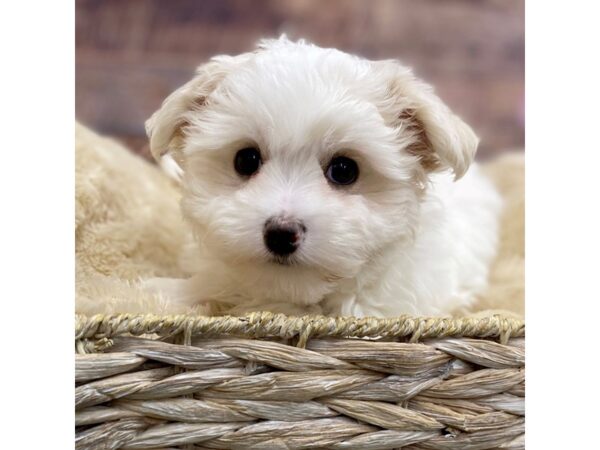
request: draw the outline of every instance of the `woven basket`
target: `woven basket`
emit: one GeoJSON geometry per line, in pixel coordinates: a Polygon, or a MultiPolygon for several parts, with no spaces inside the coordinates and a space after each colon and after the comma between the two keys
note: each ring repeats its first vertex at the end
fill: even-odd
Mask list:
{"type": "Polygon", "coordinates": [[[298,318],[268,313],[256,313],[243,317],[137,316],[133,315],[76,317],[76,449],[379,449],[524,449],[524,322],[498,316],[481,319],[427,319],[404,317],[393,319],[306,317],[298,318]]]}

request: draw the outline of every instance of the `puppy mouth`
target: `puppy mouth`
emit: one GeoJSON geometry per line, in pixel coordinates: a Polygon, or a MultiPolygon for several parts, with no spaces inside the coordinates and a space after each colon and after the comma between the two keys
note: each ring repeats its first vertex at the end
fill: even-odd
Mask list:
{"type": "Polygon", "coordinates": [[[275,266],[290,268],[286,270],[292,271],[295,269],[300,270],[311,269],[317,272],[321,280],[327,283],[337,283],[347,278],[347,275],[337,273],[333,271],[327,270],[321,267],[316,267],[308,264],[291,255],[283,256],[274,255],[267,259],[267,264],[275,266]]]}
{"type": "Polygon", "coordinates": [[[290,256],[284,256],[274,255],[276,256],[272,256],[269,260],[270,263],[280,266],[297,266],[298,264],[297,260],[294,258],[290,256]]]}

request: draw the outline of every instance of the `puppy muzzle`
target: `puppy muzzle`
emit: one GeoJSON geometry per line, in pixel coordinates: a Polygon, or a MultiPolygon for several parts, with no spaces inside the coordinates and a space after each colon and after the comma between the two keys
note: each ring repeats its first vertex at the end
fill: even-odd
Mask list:
{"type": "Polygon", "coordinates": [[[263,231],[263,236],[265,245],[270,253],[279,257],[287,257],[296,251],[300,246],[304,238],[306,232],[306,228],[302,222],[296,219],[279,216],[268,219],[265,223],[263,231]]]}

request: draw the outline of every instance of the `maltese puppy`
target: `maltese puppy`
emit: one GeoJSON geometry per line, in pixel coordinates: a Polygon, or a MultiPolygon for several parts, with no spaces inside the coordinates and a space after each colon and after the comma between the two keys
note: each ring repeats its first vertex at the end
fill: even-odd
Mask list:
{"type": "Polygon", "coordinates": [[[281,305],[289,305],[291,311],[314,311],[316,304],[322,314],[383,317],[404,314],[437,315],[466,310],[486,286],[489,267],[496,252],[500,199],[493,187],[472,162],[479,142],[474,132],[437,97],[430,86],[417,79],[408,68],[395,61],[370,61],[338,51],[284,38],[262,41],[255,51],[237,56],[218,56],[198,68],[194,78],[169,96],[146,124],[152,153],[159,162],[168,152],[181,176],[183,215],[191,225],[195,243],[182,258],[191,277],[182,280],[150,279],[146,285],[177,306],[207,305],[216,302],[243,310],[282,310],[281,305]]]}

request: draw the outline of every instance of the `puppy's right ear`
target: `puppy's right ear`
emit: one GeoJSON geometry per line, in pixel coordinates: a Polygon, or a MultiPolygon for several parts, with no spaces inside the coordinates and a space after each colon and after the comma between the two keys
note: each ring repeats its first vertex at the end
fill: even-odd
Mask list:
{"type": "Polygon", "coordinates": [[[386,116],[395,127],[404,129],[406,133],[413,135],[415,142],[407,150],[419,158],[424,169],[428,172],[450,169],[457,180],[466,173],[474,158],[479,140],[471,128],[452,112],[434,92],[433,88],[415,77],[410,69],[395,61],[385,60],[373,62],[373,65],[386,83],[387,88],[385,106],[386,116]]]}
{"type": "Polygon", "coordinates": [[[234,58],[228,57],[216,57],[209,62],[199,67],[194,78],[166,98],[159,109],[145,122],[145,127],[149,140],[151,153],[157,162],[161,162],[161,157],[170,151],[178,152],[183,145],[184,129],[188,122],[187,116],[189,112],[202,108],[205,104],[208,97],[231,70],[231,64],[234,58]]]}

